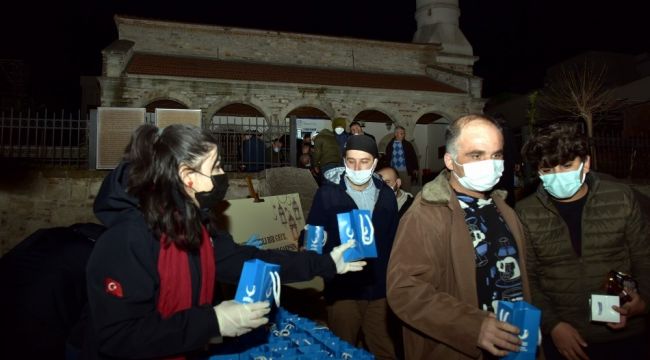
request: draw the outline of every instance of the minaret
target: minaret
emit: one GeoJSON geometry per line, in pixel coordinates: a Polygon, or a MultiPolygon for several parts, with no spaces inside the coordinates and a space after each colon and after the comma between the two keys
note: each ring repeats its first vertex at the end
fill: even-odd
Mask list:
{"type": "Polygon", "coordinates": [[[473,51],[472,47],[460,29],[459,24],[460,9],[458,4],[458,0],[416,0],[416,7],[415,18],[417,22],[417,30],[414,36],[413,43],[439,43],[443,46],[442,54],[453,57],[473,57],[473,51]]]}

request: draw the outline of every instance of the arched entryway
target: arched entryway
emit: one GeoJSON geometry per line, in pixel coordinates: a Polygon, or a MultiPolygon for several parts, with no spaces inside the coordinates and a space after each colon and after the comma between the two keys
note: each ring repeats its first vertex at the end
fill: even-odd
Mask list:
{"type": "MultiPolygon", "coordinates": [[[[220,143],[222,163],[225,171],[239,171],[244,170],[243,161],[242,145],[245,140],[253,136],[260,140],[259,147],[265,149],[270,146],[270,140],[266,136],[269,131],[269,124],[260,110],[250,105],[241,103],[232,103],[217,110],[209,118],[207,125],[218,138],[220,143]]],[[[263,157],[257,161],[264,161],[263,157]]]]}
{"type": "Polygon", "coordinates": [[[445,151],[445,132],[446,128],[449,123],[448,119],[442,115],[434,112],[424,113],[417,121],[415,131],[416,137],[421,138],[421,142],[424,147],[422,152],[420,161],[422,170],[422,182],[423,184],[433,179],[444,167],[444,163],[443,159],[445,151]]]}
{"type": "MultiPolygon", "coordinates": [[[[304,135],[311,134],[319,131],[325,128],[331,129],[331,119],[324,111],[312,106],[301,106],[290,111],[287,115],[285,119],[288,130],[282,138],[283,143],[287,158],[289,159],[292,166],[304,167],[311,161],[305,158],[301,163],[301,155],[303,155],[302,146],[302,140],[304,135]]],[[[309,155],[309,152],[304,153],[309,155]]]]}
{"type": "Polygon", "coordinates": [[[364,133],[372,135],[377,143],[380,155],[384,155],[386,145],[393,137],[394,123],[393,119],[388,115],[382,111],[371,109],[360,111],[352,120],[359,122],[362,126],[364,133]]]}

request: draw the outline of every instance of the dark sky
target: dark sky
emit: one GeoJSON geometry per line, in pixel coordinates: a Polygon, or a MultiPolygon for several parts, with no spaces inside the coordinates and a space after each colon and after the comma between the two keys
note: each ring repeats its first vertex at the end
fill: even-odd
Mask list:
{"type": "MultiPolygon", "coordinates": [[[[66,2],[26,0],[12,4],[12,11],[4,11],[0,23],[3,43],[0,47],[0,59],[14,58],[24,60],[31,70],[31,93],[38,103],[55,108],[75,108],[79,102],[79,75],[99,75],[101,70],[101,50],[117,38],[113,15],[120,14],[150,18],[242,27],[404,42],[410,42],[416,29],[414,17],[415,0],[295,0],[257,1],[189,0],[173,1],[119,0],[66,2]]],[[[475,73],[484,79],[484,97],[506,92],[523,92],[541,85],[545,68],[553,63],[586,50],[614,51],[635,54],[650,50],[650,31],[646,23],[647,13],[642,8],[643,1],[614,1],[604,2],[576,0],[460,0],[461,14],[461,27],[480,59],[475,66],[475,73]]]]}

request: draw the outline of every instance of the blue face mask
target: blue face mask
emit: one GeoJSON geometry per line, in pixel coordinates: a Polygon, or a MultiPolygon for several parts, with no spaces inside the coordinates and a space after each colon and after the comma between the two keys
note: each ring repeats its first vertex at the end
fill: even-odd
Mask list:
{"type": "Polygon", "coordinates": [[[559,199],[566,199],[575,195],[582,185],[585,179],[586,174],[582,174],[583,167],[584,163],[581,163],[579,168],[576,170],[559,173],[552,173],[539,176],[543,184],[544,189],[553,197],[559,199]]]}

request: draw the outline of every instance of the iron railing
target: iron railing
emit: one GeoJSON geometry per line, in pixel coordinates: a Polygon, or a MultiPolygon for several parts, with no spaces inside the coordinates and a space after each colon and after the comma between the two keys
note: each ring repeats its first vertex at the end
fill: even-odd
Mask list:
{"type": "Polygon", "coordinates": [[[45,110],[41,112],[16,112],[12,111],[0,113],[0,158],[19,160],[26,165],[34,164],[39,166],[46,165],[77,168],[84,168],[88,166],[88,116],[79,111],[75,114],[62,112],[49,112],[45,110]]]}

